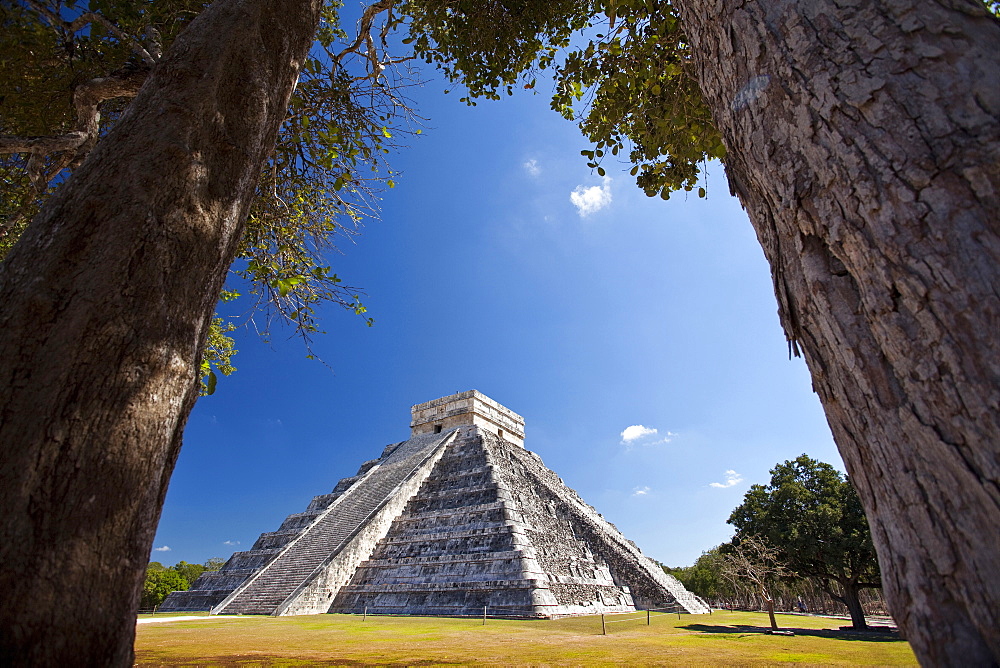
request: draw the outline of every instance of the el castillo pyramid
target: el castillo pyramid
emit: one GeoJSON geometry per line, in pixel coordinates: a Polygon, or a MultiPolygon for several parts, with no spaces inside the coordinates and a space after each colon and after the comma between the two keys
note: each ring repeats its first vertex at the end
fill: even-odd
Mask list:
{"type": "Polygon", "coordinates": [[[709,613],[705,604],[667,574],[546,467],[538,456],[524,448],[524,419],[475,390],[412,406],[411,439],[387,446],[379,459],[363,463],[355,476],[341,480],[331,493],[315,497],[304,512],[291,514],[276,531],[262,534],[251,550],[235,553],[220,571],[204,573],[188,591],[173,592],[160,607],[161,611],[209,610],[217,614],[385,613],[439,615],[489,614],[516,617],[545,617],[630,611],[678,604],[691,613],[709,613]]]}

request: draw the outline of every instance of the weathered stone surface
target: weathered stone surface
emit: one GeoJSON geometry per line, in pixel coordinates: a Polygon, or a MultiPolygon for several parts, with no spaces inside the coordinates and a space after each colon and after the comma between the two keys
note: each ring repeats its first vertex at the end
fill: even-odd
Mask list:
{"type": "Polygon", "coordinates": [[[477,391],[471,390],[412,406],[411,434],[415,436],[426,433],[442,432],[462,426],[476,426],[507,441],[523,447],[524,437],[524,418],[477,391]]]}
{"type": "Polygon", "coordinates": [[[190,591],[171,594],[161,610],[214,609],[216,613],[303,614],[329,611],[443,615],[482,614],[484,607],[493,615],[546,617],[626,611],[679,603],[691,613],[709,612],[706,606],[643,554],[523,446],[523,418],[476,392],[468,392],[413,406],[413,438],[386,448],[381,459],[364,463],[356,476],[341,481],[331,494],[316,497],[305,512],[291,515],[276,532],[263,533],[250,551],[235,554],[220,571],[203,575],[190,591]]]}

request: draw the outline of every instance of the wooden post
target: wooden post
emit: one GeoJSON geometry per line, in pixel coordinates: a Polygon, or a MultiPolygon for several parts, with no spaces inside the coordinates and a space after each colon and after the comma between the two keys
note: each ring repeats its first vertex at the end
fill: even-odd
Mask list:
{"type": "Polygon", "coordinates": [[[602,635],[606,635],[605,615],[602,612],[601,616],[602,630],[602,635]]]}
{"type": "Polygon", "coordinates": [[[487,608],[488,607],[484,605],[483,620],[483,625],[486,625],[487,608]]]}
{"type": "Polygon", "coordinates": [[[651,625],[650,624],[650,617],[651,613],[649,609],[647,609],[647,626],[651,625]]]}

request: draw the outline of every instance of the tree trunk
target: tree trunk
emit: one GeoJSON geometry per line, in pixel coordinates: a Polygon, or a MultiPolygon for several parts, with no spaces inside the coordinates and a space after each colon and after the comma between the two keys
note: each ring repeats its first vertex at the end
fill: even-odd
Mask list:
{"type": "Polygon", "coordinates": [[[852,627],[857,630],[866,630],[868,627],[864,612],[859,595],[861,590],[853,583],[849,582],[840,582],[842,592],[842,596],[834,596],[840,599],[848,609],[852,622],[852,627]]]}
{"type": "Polygon", "coordinates": [[[780,317],[791,346],[802,349],[844,461],[864,503],[881,563],[887,602],[923,664],[984,665],[1000,661],[1000,317],[1000,25],[977,0],[743,0],[675,0],[694,53],[696,75],[729,151],[725,162],[731,186],[749,214],[772,270],[780,317]]]}
{"type": "Polygon", "coordinates": [[[769,616],[769,620],[772,631],[778,631],[779,629],[776,621],[774,603],[773,597],[766,593],[762,593],[762,596],[766,604],[766,608],[769,616]]]}
{"type": "Polygon", "coordinates": [[[115,127],[34,220],[0,268],[0,565],[0,664],[42,666],[131,666],[136,612],[151,544],[186,419],[197,395],[196,369],[218,293],[234,255],[261,166],[270,151],[318,20],[320,0],[219,0],[183,32],[115,127]]]}

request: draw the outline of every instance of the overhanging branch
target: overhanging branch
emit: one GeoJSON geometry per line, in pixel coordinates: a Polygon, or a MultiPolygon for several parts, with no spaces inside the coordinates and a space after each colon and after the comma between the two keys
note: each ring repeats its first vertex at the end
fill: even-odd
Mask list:
{"type": "Polygon", "coordinates": [[[65,20],[57,14],[35,0],[25,0],[26,4],[33,10],[45,18],[53,28],[60,28],[71,35],[88,25],[94,23],[98,24],[106,29],[120,41],[128,44],[133,52],[137,55],[150,67],[158,61],[137,39],[125,33],[105,17],[95,12],[85,12],[72,21],[65,20]]]}
{"type": "Polygon", "coordinates": [[[81,160],[95,145],[99,135],[100,120],[99,103],[109,99],[135,96],[148,76],[149,69],[145,68],[93,79],[78,86],[74,92],[73,99],[77,114],[76,130],[58,135],[21,137],[13,136],[0,136],[0,153],[31,153],[27,166],[28,176],[38,192],[43,192],[53,177],[72,162],[81,160]],[[55,163],[46,170],[45,157],[55,153],[64,153],[55,163]]]}
{"type": "MultiPolygon", "coordinates": [[[[356,80],[369,78],[378,79],[387,65],[396,63],[383,63],[379,55],[372,36],[372,27],[376,16],[381,13],[389,12],[389,19],[380,34],[381,41],[384,45],[392,9],[396,5],[396,0],[379,0],[365,9],[359,22],[358,34],[354,41],[333,58],[338,63],[349,53],[355,53],[367,61],[372,73],[365,77],[357,77],[356,80]],[[364,43],[365,49],[361,48],[364,43]]],[[[402,62],[411,58],[405,58],[397,62],[402,62]]]]}

